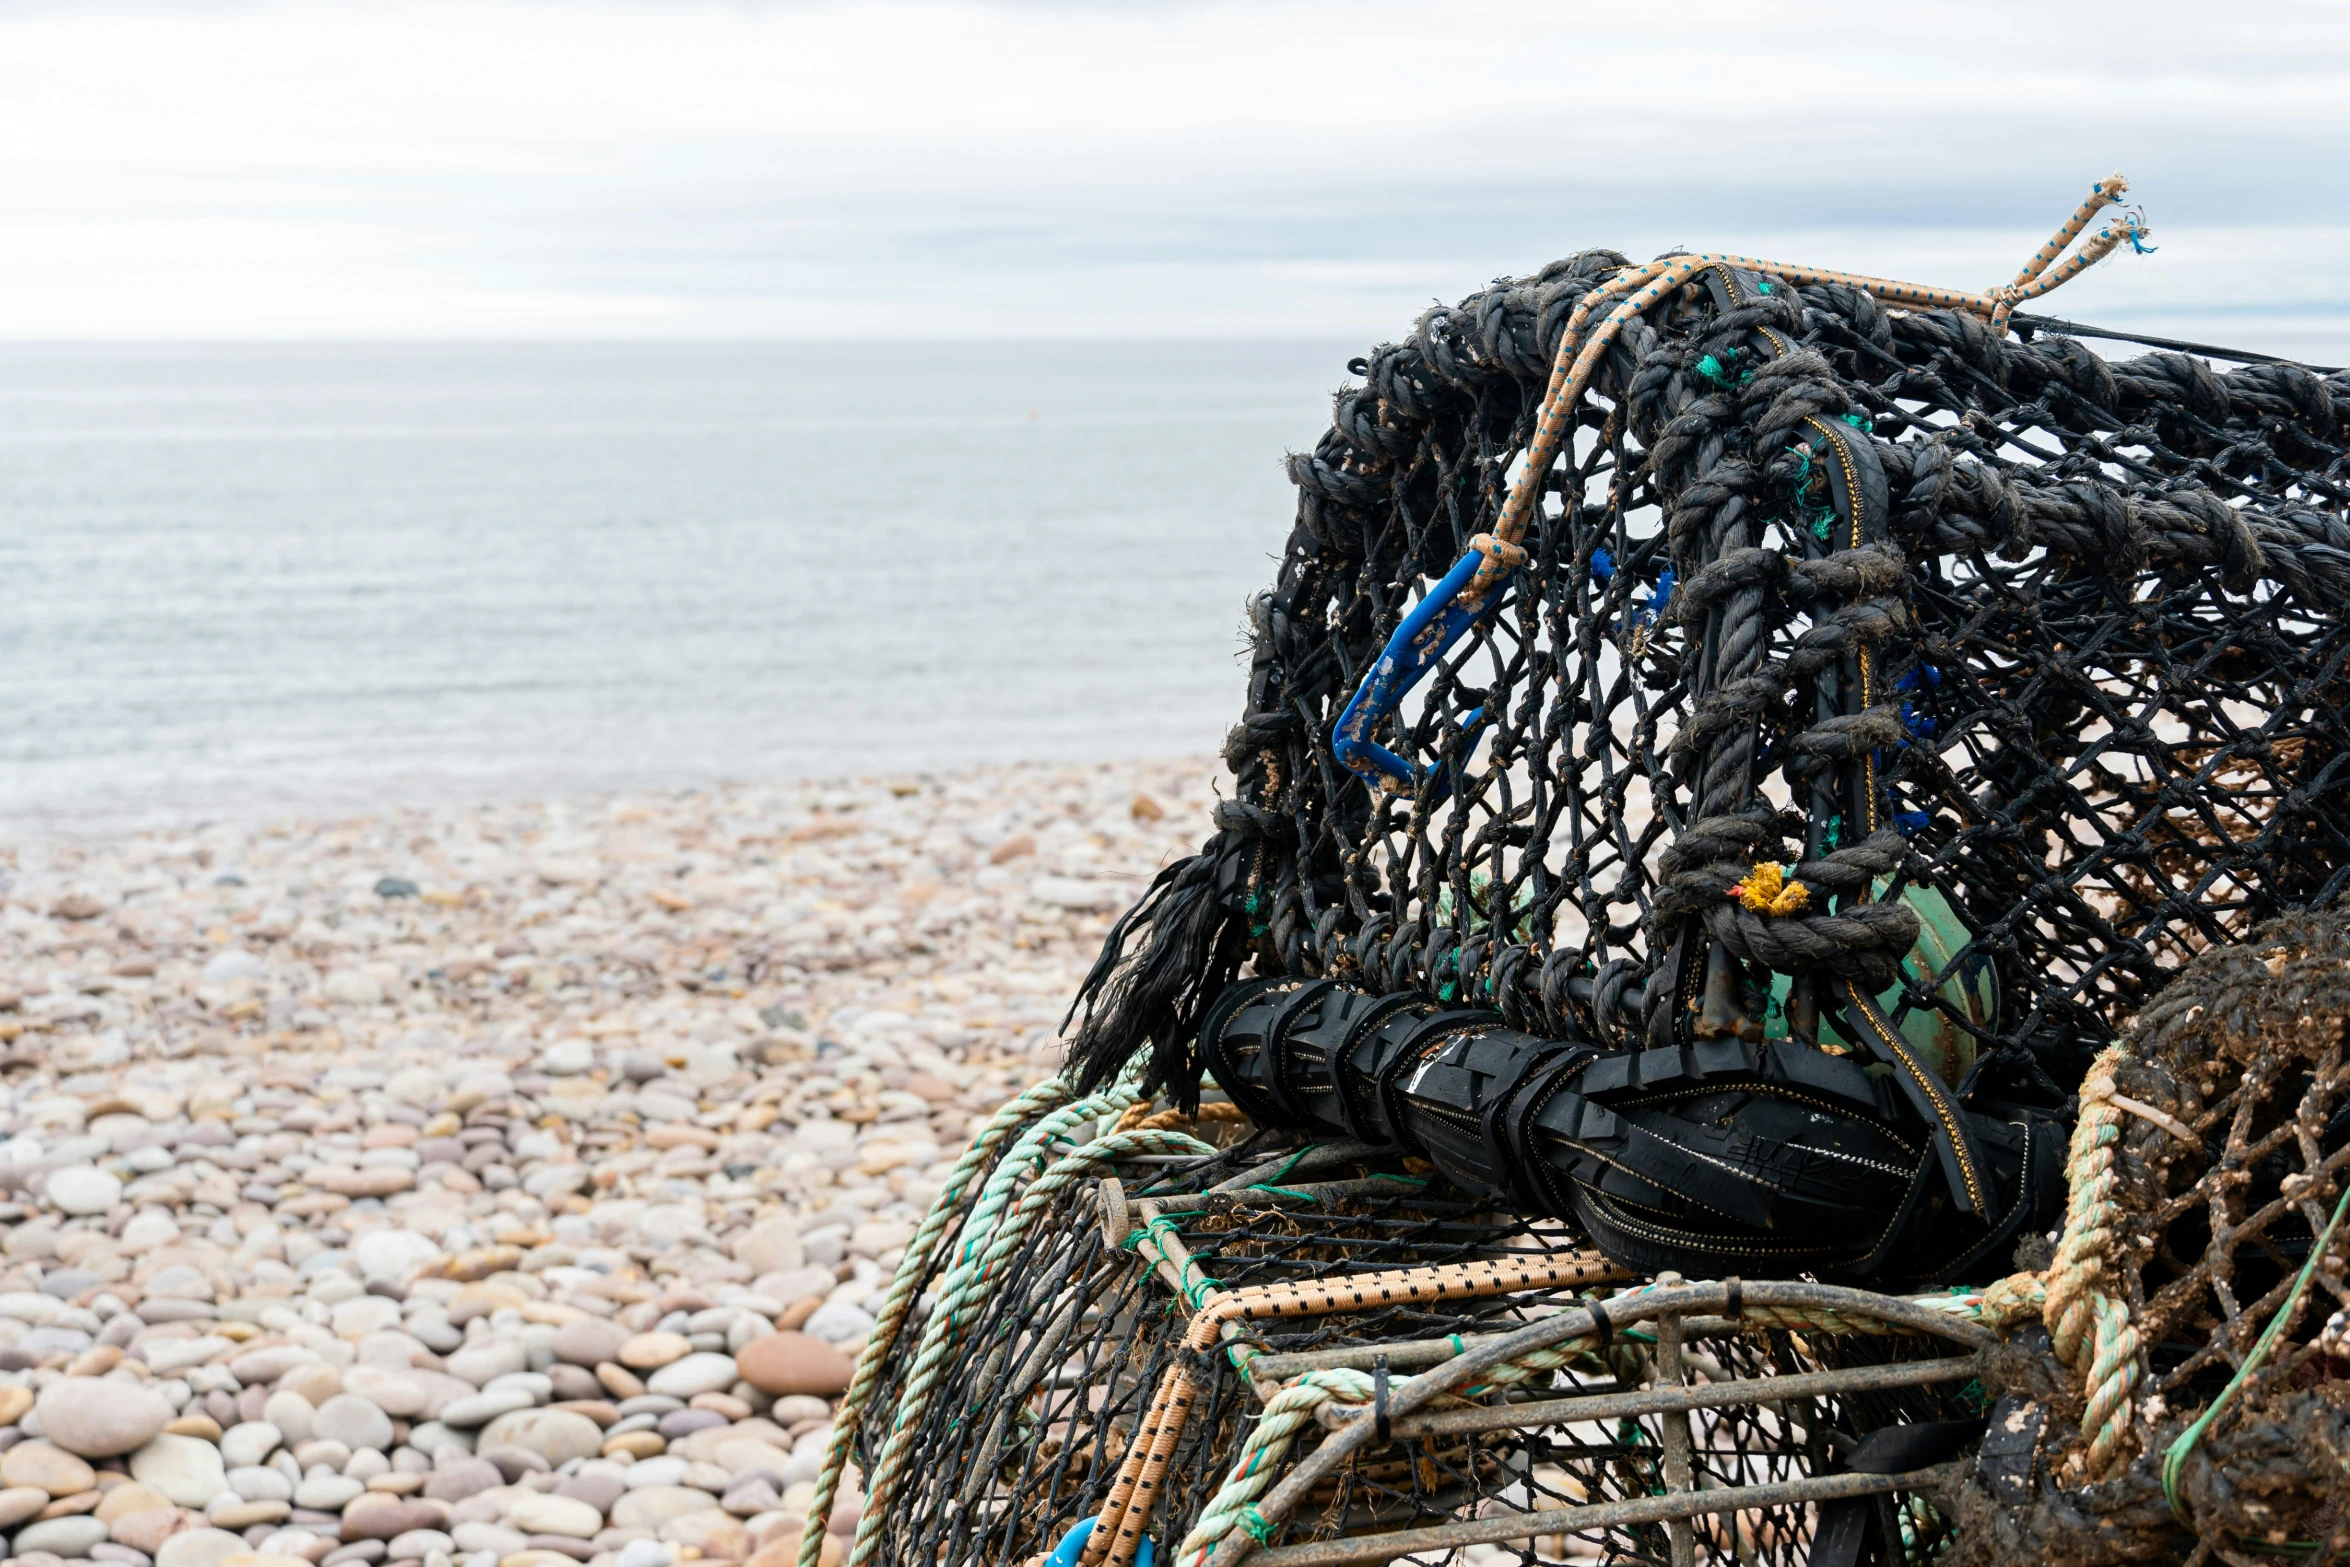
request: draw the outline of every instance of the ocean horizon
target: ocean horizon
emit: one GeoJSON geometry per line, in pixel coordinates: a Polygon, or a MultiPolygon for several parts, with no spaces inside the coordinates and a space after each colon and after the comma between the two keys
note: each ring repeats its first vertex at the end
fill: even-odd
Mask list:
{"type": "Polygon", "coordinates": [[[1242,606],[1271,576],[1295,506],[1281,456],[1314,444],[1356,343],[1250,342],[869,343],[17,344],[0,348],[0,557],[18,604],[0,632],[15,709],[0,737],[0,821],[13,836],[765,779],[941,769],[983,761],[1120,759],[1209,753],[1243,705],[1242,606]]]}

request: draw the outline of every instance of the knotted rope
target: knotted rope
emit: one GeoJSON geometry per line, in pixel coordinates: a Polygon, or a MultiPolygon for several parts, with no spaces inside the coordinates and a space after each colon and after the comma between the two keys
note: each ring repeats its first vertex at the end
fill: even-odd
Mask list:
{"type": "Polygon", "coordinates": [[[2126,242],[2141,250],[2148,231],[2134,214],[2101,231],[2052,273],[2046,269],[2100,211],[2119,202],[2129,183],[2118,171],[2099,183],[2010,283],[1976,293],[1729,254],[1677,254],[1623,270],[1577,302],[1563,336],[1532,444],[1491,537],[1501,550],[1471,543],[1484,557],[1465,590],[1464,601],[1479,601],[1505,578],[1514,565],[1505,551],[1518,548],[1593,372],[1625,326],[1711,266],[1726,265],[1800,285],[1831,284],[1856,289],[1886,303],[1914,308],[1962,310],[1988,320],[1994,332],[2003,333],[2014,306],[2053,291],[2126,242]],[[1611,298],[1621,300],[1586,341],[1583,334],[1593,312],[1611,298]]]}
{"type": "Polygon", "coordinates": [[[2087,1400],[2081,1427],[2091,1438],[2085,1466],[2091,1479],[2108,1478],[2128,1457],[2132,1396],[2143,1371],[2136,1328],[2130,1322],[2127,1304],[2114,1293],[2113,1262],[2118,1244],[2117,1161],[2124,1111],[2115,1104],[2115,1074],[2129,1055],[2119,1044],[2100,1052],[2080,1090],[2080,1108],[2067,1159],[2068,1210],[2055,1256],[2046,1274],[2044,1319],[2061,1362],[2083,1367],[2087,1400]]]}

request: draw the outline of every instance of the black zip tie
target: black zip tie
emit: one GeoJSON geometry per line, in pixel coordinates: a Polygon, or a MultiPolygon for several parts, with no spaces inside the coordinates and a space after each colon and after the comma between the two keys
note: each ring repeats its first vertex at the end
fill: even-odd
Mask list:
{"type": "Polygon", "coordinates": [[[1374,1437],[1376,1444],[1384,1448],[1391,1441],[1391,1429],[1389,1407],[1389,1364],[1387,1355],[1379,1354],[1374,1357],[1372,1365],[1373,1389],[1374,1437]]]}
{"type": "Polygon", "coordinates": [[[1593,1321],[1594,1328],[1598,1335],[1598,1343],[1593,1347],[1604,1350],[1612,1341],[1615,1331],[1612,1321],[1604,1305],[1594,1299],[1584,1304],[1593,1321]]]}
{"type": "Polygon", "coordinates": [[[1724,1281],[1727,1293],[1725,1316],[1734,1321],[1742,1319],[1743,1313],[1743,1285],[1741,1279],[1735,1276],[1729,1276],[1724,1281]]]}

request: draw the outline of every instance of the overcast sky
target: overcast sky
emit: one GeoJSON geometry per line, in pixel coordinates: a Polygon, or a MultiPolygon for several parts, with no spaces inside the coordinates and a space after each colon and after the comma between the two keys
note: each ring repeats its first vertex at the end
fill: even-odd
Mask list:
{"type": "Polygon", "coordinates": [[[2326,3],[1777,6],[1253,0],[1244,4],[575,2],[0,4],[0,336],[34,337],[1394,336],[1424,304],[1592,244],[1643,255],[1686,244],[1977,286],[2005,279],[2097,176],[2125,169],[2162,246],[2072,284],[2050,308],[2092,320],[2318,352],[2350,339],[2350,5],[2326,3]]]}

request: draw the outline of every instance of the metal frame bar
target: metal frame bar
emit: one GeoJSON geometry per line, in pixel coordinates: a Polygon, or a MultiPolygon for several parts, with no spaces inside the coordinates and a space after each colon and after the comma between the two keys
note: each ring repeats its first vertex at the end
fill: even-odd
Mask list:
{"type": "MultiPolygon", "coordinates": [[[[1263,1567],[1334,1567],[1387,1561],[1413,1552],[1644,1522],[1662,1522],[1714,1513],[1938,1486],[1964,1466],[1949,1465],[1904,1476],[1830,1475],[1781,1485],[1714,1491],[1678,1490],[1660,1496],[1589,1507],[1517,1514],[1351,1540],[1325,1542],[1264,1552],[1263,1567]]],[[[1724,1312],[1736,1297],[1744,1310],[1760,1307],[1809,1308],[1953,1340],[1977,1352],[1998,1341],[1988,1329],[1922,1305],[1849,1287],[1759,1280],[1737,1286],[1724,1282],[1674,1284],[1611,1303],[1608,1317],[1617,1330],[1639,1321],[1724,1312]]],[[[1598,1323],[1589,1309],[1568,1309],[1469,1348],[1407,1383],[1389,1405],[1391,1429],[1499,1363],[1591,1333],[1598,1323]]],[[[1356,1419],[1338,1426],[1256,1505],[1260,1517],[1276,1523],[1288,1517],[1320,1483],[1376,1440],[1372,1422],[1356,1419]]],[[[1257,1552],[1255,1539],[1237,1529],[1221,1541],[1208,1567],[1233,1567],[1257,1552]]],[[[1660,1400],[1713,1390],[1660,1388],[1639,1396],[1654,1410],[1660,1400]]],[[[1521,1425],[1527,1405],[1492,1412],[1521,1425]]],[[[1772,1398],[1793,1396],[1783,1387],[1772,1398]]]]}
{"type": "MultiPolygon", "coordinates": [[[[1979,1357],[1965,1356],[1763,1378],[1747,1381],[1593,1395],[1495,1406],[1473,1406],[1391,1420],[1391,1434],[1397,1438],[1452,1435],[1725,1408],[1767,1404],[1841,1394],[1884,1391],[1966,1379],[1980,1374],[1979,1357]]],[[[1330,1404],[1321,1411],[1321,1423],[1330,1430],[1350,1424],[1368,1415],[1363,1406],[1330,1404]]]]}
{"type": "Polygon", "coordinates": [[[1650,1523],[1683,1523],[1696,1517],[1906,1491],[1933,1491],[1957,1479],[1966,1467],[1962,1461],[1900,1474],[1844,1474],[1761,1486],[1686,1492],[1578,1507],[1541,1510],[1416,1529],[1263,1549],[1250,1556],[1257,1567],[1374,1567],[1410,1555],[1542,1536],[1571,1534],[1650,1523]]]}

